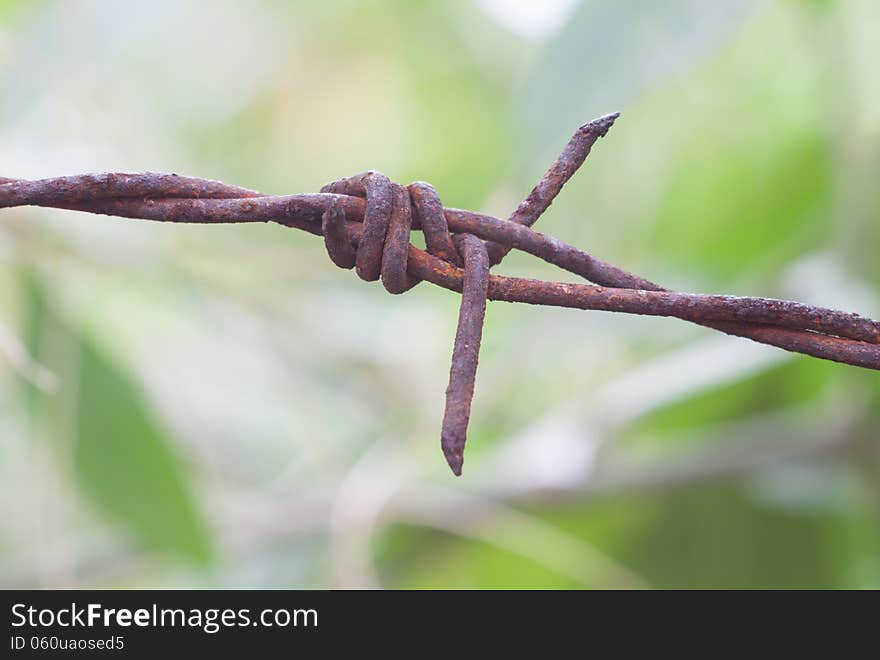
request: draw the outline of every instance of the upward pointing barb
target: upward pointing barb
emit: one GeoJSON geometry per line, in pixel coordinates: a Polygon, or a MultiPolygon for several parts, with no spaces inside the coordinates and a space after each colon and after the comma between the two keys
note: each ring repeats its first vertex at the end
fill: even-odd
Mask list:
{"type": "MultiPolygon", "coordinates": [[[[534,188],[507,220],[530,228],[548,208],[567,182],[585,161],[596,141],[601,137],[605,136],[621,113],[615,112],[603,116],[581,125],[575,132],[557,158],[534,188]]],[[[489,242],[487,247],[491,265],[498,265],[512,248],[508,245],[489,242]]]]}

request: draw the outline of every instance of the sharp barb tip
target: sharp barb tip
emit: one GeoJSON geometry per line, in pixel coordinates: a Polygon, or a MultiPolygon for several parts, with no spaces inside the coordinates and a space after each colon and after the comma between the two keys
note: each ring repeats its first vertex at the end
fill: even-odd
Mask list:
{"type": "Polygon", "coordinates": [[[596,130],[598,131],[600,137],[604,137],[620,115],[620,112],[614,112],[592,120],[584,124],[581,128],[585,129],[596,130]]]}
{"type": "Polygon", "coordinates": [[[444,451],[444,455],[449,466],[455,476],[462,476],[463,456],[460,452],[455,452],[454,450],[444,451]]]}

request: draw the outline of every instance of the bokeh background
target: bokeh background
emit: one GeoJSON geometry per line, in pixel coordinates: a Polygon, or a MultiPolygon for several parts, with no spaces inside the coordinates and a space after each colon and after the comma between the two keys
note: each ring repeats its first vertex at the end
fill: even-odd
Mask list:
{"type": "MultiPolygon", "coordinates": [[[[0,211],[0,584],[9,587],[880,587],[880,381],[876,373],[785,353],[673,320],[490,303],[463,478],[452,478],[439,450],[439,429],[458,303],[454,294],[425,285],[397,298],[332,266],[319,240],[278,226],[182,226],[25,208],[0,211]]],[[[0,0],[0,176],[35,178],[91,171],[177,171],[277,193],[314,191],[328,181],[373,167],[400,181],[431,180],[447,205],[508,215],[581,122],[613,110],[624,114],[540,223],[546,231],[656,281],[688,291],[776,296],[880,316],[880,75],[880,5],[872,0],[596,1],[232,1],[0,0]]],[[[499,271],[556,280],[566,276],[527,255],[513,254],[499,271]]]]}

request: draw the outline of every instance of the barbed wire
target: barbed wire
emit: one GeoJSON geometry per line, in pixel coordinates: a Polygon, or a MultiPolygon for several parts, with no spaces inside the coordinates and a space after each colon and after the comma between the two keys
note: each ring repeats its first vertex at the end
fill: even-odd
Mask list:
{"type": "Polygon", "coordinates": [[[343,269],[353,269],[366,281],[380,280],[389,293],[402,294],[423,280],[462,294],[441,432],[441,448],[454,474],[461,474],[487,300],[674,317],[786,350],[850,365],[880,370],[880,322],[857,315],[784,300],[675,292],[619,268],[573,246],[531,228],[586,159],[597,140],[608,132],[620,113],[613,113],[581,125],[537,185],[507,220],[465,210],[444,208],[432,185],[420,181],[404,187],[373,170],[325,185],[318,194],[271,195],[211,180],[160,173],[116,173],[88,174],[30,181],[0,177],[0,208],[31,205],[158,221],[193,223],[275,222],[323,237],[330,260],[343,269]],[[587,280],[593,284],[574,284],[489,274],[511,249],[522,250],[587,280]],[[423,231],[427,250],[419,250],[409,242],[412,229],[423,231]]]}

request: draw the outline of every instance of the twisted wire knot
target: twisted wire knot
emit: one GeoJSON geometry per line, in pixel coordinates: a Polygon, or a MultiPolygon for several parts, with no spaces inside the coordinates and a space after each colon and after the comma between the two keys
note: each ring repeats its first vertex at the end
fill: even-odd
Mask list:
{"type": "MultiPolygon", "coordinates": [[[[415,182],[404,188],[375,170],[325,184],[320,192],[365,198],[360,236],[348,234],[344,209],[340,203],[333,201],[321,217],[321,230],[329,256],[336,265],[345,269],[355,268],[359,276],[366,281],[380,279],[388,293],[401,294],[422,281],[406,270],[412,227],[422,228],[428,253],[453,266],[462,267],[462,296],[441,433],[441,448],[454,474],[460,475],[473,395],[489,286],[489,268],[501,262],[512,246],[491,240],[484,242],[470,232],[458,232],[452,237],[442,204],[434,188],[429,183],[415,182]]],[[[552,166],[510,217],[507,225],[531,227],[552,202],[563,186],[586,159],[594,143],[606,134],[620,113],[612,113],[581,125],[552,166]]]]}
{"type": "Polygon", "coordinates": [[[487,299],[490,265],[487,245],[473,234],[464,233],[450,234],[442,203],[434,187],[424,182],[415,182],[406,187],[391,181],[383,173],[368,171],[324,185],[320,192],[362,197],[365,203],[360,236],[355,242],[347,231],[344,208],[341,203],[332,203],[322,215],[321,226],[327,252],[334,264],[344,269],[355,268],[358,276],[367,281],[380,279],[388,293],[401,294],[422,281],[407,271],[407,260],[413,226],[423,231],[428,253],[451,265],[463,268],[462,297],[441,434],[441,449],[456,476],[461,473],[487,299]]]}
{"type": "Polygon", "coordinates": [[[421,281],[407,273],[407,258],[411,230],[415,227],[423,231],[428,252],[448,263],[459,267],[463,265],[463,260],[450,233],[442,204],[435,189],[426,182],[415,182],[407,186],[390,181],[386,175],[376,171],[368,171],[363,173],[329,183],[321,188],[321,192],[361,197],[365,199],[362,231],[356,249],[346,231],[344,210],[341,204],[332,204],[322,216],[322,229],[327,251],[333,263],[344,269],[355,268],[358,275],[365,281],[381,280],[386,290],[393,294],[401,294],[421,281]]]}

